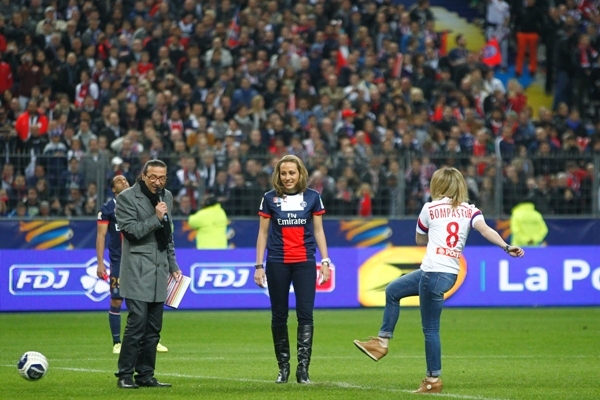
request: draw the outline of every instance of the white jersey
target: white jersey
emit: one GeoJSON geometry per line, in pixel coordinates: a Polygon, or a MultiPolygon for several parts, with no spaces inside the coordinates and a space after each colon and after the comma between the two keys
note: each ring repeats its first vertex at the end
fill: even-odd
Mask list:
{"type": "Polygon", "coordinates": [[[465,245],[469,231],[477,220],[484,219],[480,210],[476,207],[467,203],[460,204],[457,208],[453,209],[449,197],[430,202],[424,205],[417,222],[416,232],[420,234],[428,234],[428,241],[426,254],[422,262],[421,269],[425,271],[450,273],[459,274],[459,259],[465,245]]]}

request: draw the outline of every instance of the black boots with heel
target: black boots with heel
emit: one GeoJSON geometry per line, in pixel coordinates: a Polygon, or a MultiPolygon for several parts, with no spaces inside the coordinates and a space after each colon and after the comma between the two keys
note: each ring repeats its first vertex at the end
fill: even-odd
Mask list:
{"type": "Polygon", "coordinates": [[[310,383],[308,372],[311,357],[312,349],[313,329],[313,325],[299,325],[297,333],[297,351],[298,365],[296,373],[297,383],[304,384],[310,383]]]}
{"type": "Polygon", "coordinates": [[[290,372],[290,366],[289,362],[290,358],[290,348],[287,325],[281,325],[279,326],[272,326],[272,331],[275,353],[279,368],[279,373],[275,383],[287,383],[290,372]]]}

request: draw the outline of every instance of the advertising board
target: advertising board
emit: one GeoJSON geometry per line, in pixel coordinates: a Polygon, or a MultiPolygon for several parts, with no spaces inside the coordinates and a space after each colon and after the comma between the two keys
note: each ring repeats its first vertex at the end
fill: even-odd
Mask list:
{"type": "MultiPolygon", "coordinates": [[[[512,258],[498,248],[473,246],[465,249],[459,260],[461,270],[455,286],[446,296],[446,307],[529,306],[600,306],[600,249],[595,246],[562,246],[526,249],[526,256],[520,259],[512,258]]],[[[109,284],[95,275],[97,262],[94,250],[60,250],[48,251],[26,250],[0,250],[0,311],[37,311],[106,310],[108,306],[109,284]]],[[[322,285],[316,283],[316,308],[380,307],[385,305],[385,288],[389,282],[419,267],[425,247],[391,247],[380,248],[331,248],[329,254],[333,262],[332,280],[322,285]]],[[[269,307],[268,291],[254,284],[254,249],[236,249],[207,251],[180,249],[177,253],[177,259],[183,273],[192,278],[190,288],[183,299],[179,309],[265,309],[269,307]]],[[[402,306],[418,306],[418,297],[403,299],[402,306]]],[[[295,305],[293,294],[290,299],[291,307],[295,305]]]]}

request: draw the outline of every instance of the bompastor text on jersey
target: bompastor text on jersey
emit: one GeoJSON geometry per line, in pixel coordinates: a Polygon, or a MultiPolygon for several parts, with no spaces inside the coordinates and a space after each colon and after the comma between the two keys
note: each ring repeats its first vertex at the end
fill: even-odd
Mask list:
{"type": "Polygon", "coordinates": [[[465,207],[458,207],[454,209],[450,207],[443,207],[437,208],[430,208],[429,212],[431,220],[438,218],[472,218],[472,210],[465,207]]]}

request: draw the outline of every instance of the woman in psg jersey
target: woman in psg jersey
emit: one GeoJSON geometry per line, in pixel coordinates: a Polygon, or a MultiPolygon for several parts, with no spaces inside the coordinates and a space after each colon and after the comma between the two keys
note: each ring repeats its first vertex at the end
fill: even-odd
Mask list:
{"type": "Polygon", "coordinates": [[[264,194],[259,210],[260,226],[257,241],[255,283],[263,288],[267,285],[271,303],[272,318],[271,325],[276,357],[279,367],[278,383],[287,383],[290,372],[290,348],[287,324],[289,308],[289,287],[293,283],[296,300],[296,310],[298,322],[297,337],[297,354],[298,362],[296,377],[298,383],[310,383],[308,372],[311,357],[313,332],[313,313],[317,275],[315,254],[317,246],[322,257],[319,278],[320,283],[330,279],[330,264],[321,216],[326,212],[318,192],[307,187],[308,172],[300,158],[292,155],[286,155],[278,162],[273,172],[272,179],[274,189],[264,194]],[[266,266],[263,266],[265,250],[267,250],[266,266]]]}
{"type": "Polygon", "coordinates": [[[417,222],[415,239],[418,245],[426,245],[427,249],[420,268],[396,279],[386,287],[386,302],[383,318],[383,322],[377,337],[373,337],[368,341],[354,341],[356,347],[376,362],[388,353],[388,342],[392,337],[400,312],[399,302],[403,298],[410,296],[419,296],[422,328],[425,337],[426,375],[416,393],[440,393],[443,387],[441,379],[441,348],[439,332],[441,315],[445,294],[454,286],[459,272],[459,259],[465,245],[469,230],[473,228],[489,241],[500,247],[511,257],[524,257],[524,252],[520,247],[508,245],[497,232],[487,225],[480,210],[468,203],[468,193],[466,183],[462,175],[457,169],[445,167],[438,170],[433,174],[430,187],[432,200],[424,205],[417,222]]]}

